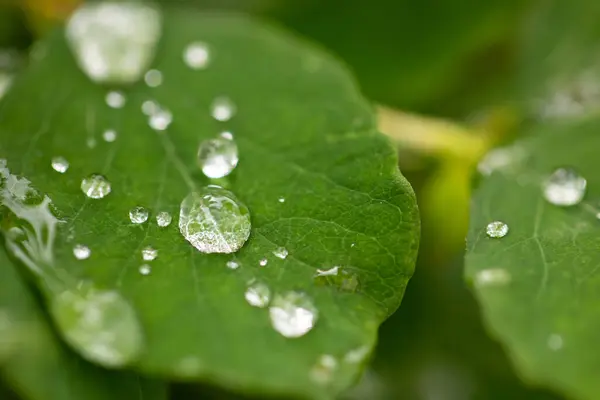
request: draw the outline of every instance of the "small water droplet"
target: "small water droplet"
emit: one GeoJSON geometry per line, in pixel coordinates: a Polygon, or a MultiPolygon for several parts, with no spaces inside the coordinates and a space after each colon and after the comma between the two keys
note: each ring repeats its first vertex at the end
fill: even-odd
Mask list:
{"type": "Polygon", "coordinates": [[[126,100],[125,96],[122,92],[116,91],[110,91],[106,96],[105,100],[106,100],[107,105],[112,108],[118,109],[122,108],[125,104],[126,100]]]}
{"type": "Polygon", "coordinates": [[[237,165],[238,161],[238,149],[236,143],[231,139],[222,135],[219,137],[202,141],[199,147],[197,155],[199,164],[203,172],[207,177],[215,179],[221,178],[230,174],[237,165]]]}
{"type": "Polygon", "coordinates": [[[73,251],[74,256],[79,260],[83,260],[89,258],[91,254],[91,250],[87,246],[80,244],[78,244],[74,246],[73,251]]]}
{"type": "Polygon", "coordinates": [[[267,307],[270,300],[271,293],[269,287],[262,283],[252,283],[247,289],[245,293],[245,298],[248,303],[252,306],[262,308],[267,307]]]}
{"type": "Polygon", "coordinates": [[[155,88],[161,85],[163,81],[163,75],[161,71],[154,69],[150,69],[152,70],[147,71],[144,77],[145,82],[149,87],[154,88],[155,88]]]}
{"type": "Polygon", "coordinates": [[[100,199],[106,197],[111,191],[111,185],[109,181],[103,176],[99,174],[92,174],[82,180],[81,189],[86,196],[93,199],[100,199]]]}
{"type": "Polygon", "coordinates": [[[557,334],[552,334],[548,337],[547,344],[550,350],[556,351],[560,350],[563,346],[563,339],[561,335],[557,334]]]}
{"type": "Polygon", "coordinates": [[[150,274],[152,270],[152,268],[151,266],[147,264],[144,264],[139,267],[139,273],[142,275],[146,276],[150,274]]]}
{"type": "Polygon", "coordinates": [[[259,263],[260,266],[266,266],[268,264],[268,260],[265,258],[264,258],[260,260],[259,263]]]}
{"type": "Polygon", "coordinates": [[[325,384],[329,383],[332,379],[335,371],[338,367],[338,361],[334,356],[325,354],[320,356],[316,363],[311,369],[310,374],[310,378],[314,381],[319,384],[325,384]]]}
{"type": "Polygon", "coordinates": [[[232,253],[240,249],[249,237],[251,229],[250,213],[247,207],[237,199],[233,193],[217,186],[211,185],[200,190],[189,194],[181,203],[179,224],[180,232],[195,248],[204,253],[232,253]]]}
{"type": "Polygon", "coordinates": [[[547,201],[554,205],[561,206],[572,206],[578,204],[584,197],[586,189],[587,181],[572,168],[559,168],[552,173],[548,179],[544,182],[543,189],[544,196],[547,201]]]}
{"type": "Polygon", "coordinates": [[[184,60],[187,66],[193,69],[197,70],[201,69],[206,68],[209,62],[210,56],[208,47],[205,43],[199,42],[194,42],[189,44],[186,48],[184,52],[184,60]]]}
{"type": "Polygon", "coordinates": [[[129,217],[132,223],[137,224],[141,224],[147,221],[149,216],[149,214],[148,210],[143,207],[139,206],[136,206],[129,211],[129,217]]]}
{"type": "Polygon", "coordinates": [[[285,202],[285,198],[283,197],[281,197],[277,200],[281,203],[284,203],[285,202]]]}
{"type": "Polygon", "coordinates": [[[87,147],[91,149],[95,148],[97,144],[96,139],[92,137],[88,137],[90,138],[87,138],[86,143],[87,147]]]}
{"type": "Polygon", "coordinates": [[[351,350],[346,353],[344,357],[344,362],[352,364],[362,363],[368,355],[370,351],[369,346],[361,346],[351,350]]]}
{"type": "Polygon", "coordinates": [[[234,103],[230,99],[226,97],[217,97],[213,102],[211,106],[211,114],[215,120],[222,121],[222,122],[230,120],[236,112],[236,107],[234,103]]]}
{"type": "Polygon", "coordinates": [[[141,109],[144,115],[150,116],[156,113],[160,110],[160,107],[155,101],[151,100],[147,100],[142,103],[142,105],[141,109]]]}
{"type": "Polygon", "coordinates": [[[327,285],[334,286],[341,290],[345,291],[354,292],[358,290],[360,286],[358,276],[354,273],[338,266],[327,269],[317,269],[315,276],[315,283],[319,285],[327,285]]]}
{"type": "Polygon", "coordinates": [[[486,233],[488,237],[493,238],[501,238],[507,235],[509,228],[507,224],[501,221],[493,221],[495,222],[490,222],[486,227],[486,233]]]}
{"type": "Polygon", "coordinates": [[[511,275],[504,269],[494,268],[478,271],[475,277],[475,284],[479,286],[483,286],[502,285],[508,284],[511,280],[511,275]]]}
{"type": "Polygon", "coordinates": [[[287,249],[283,247],[280,247],[273,251],[273,254],[277,257],[281,259],[285,259],[288,255],[289,254],[287,249]]]}
{"type": "Polygon", "coordinates": [[[275,330],[285,337],[290,338],[295,338],[303,336],[313,328],[318,318],[318,312],[309,298],[303,293],[293,291],[282,295],[275,295],[270,307],[269,312],[272,325],[275,330]]]}
{"type": "Polygon", "coordinates": [[[156,217],[157,225],[162,228],[166,227],[170,225],[172,221],[172,218],[171,214],[165,211],[163,211],[158,213],[156,217]]]}
{"type": "Polygon", "coordinates": [[[149,124],[151,128],[157,131],[163,131],[167,129],[170,125],[172,123],[173,117],[171,112],[162,108],[157,110],[149,116],[149,124]]]}
{"type": "Polygon", "coordinates": [[[149,246],[142,249],[142,256],[143,260],[148,261],[152,261],[156,258],[158,254],[157,250],[149,246]]]}
{"type": "Polygon", "coordinates": [[[60,157],[54,157],[51,162],[51,166],[55,171],[60,173],[64,173],[68,170],[69,166],[69,162],[63,157],[58,156],[60,157]]]}
{"type": "Polygon", "coordinates": [[[103,139],[107,142],[113,142],[115,141],[117,137],[117,132],[114,130],[110,129],[103,132],[103,139]]]}
{"type": "Polygon", "coordinates": [[[234,270],[238,268],[239,268],[239,263],[235,261],[231,260],[226,263],[227,268],[232,269],[230,270],[234,270]]]}

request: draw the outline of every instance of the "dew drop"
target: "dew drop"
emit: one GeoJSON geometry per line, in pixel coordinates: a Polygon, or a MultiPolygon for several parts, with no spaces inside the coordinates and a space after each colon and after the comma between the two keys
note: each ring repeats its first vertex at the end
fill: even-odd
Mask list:
{"type": "Polygon", "coordinates": [[[167,110],[159,108],[159,109],[149,116],[149,124],[151,128],[157,131],[163,131],[167,129],[170,125],[172,123],[173,117],[171,112],[167,110]]]}
{"type": "Polygon", "coordinates": [[[147,100],[142,103],[141,111],[147,116],[150,116],[156,113],[160,110],[160,107],[155,101],[151,100],[147,100]]]}
{"type": "Polygon", "coordinates": [[[152,261],[157,258],[158,252],[157,250],[149,246],[142,249],[142,257],[144,261],[152,261]]]}
{"type": "Polygon", "coordinates": [[[138,81],[154,57],[155,46],[161,33],[161,13],[155,8],[146,4],[108,1],[100,3],[87,3],[78,8],[72,15],[67,24],[66,31],[66,37],[80,67],[92,81],[101,83],[118,84],[126,84],[138,81]]]}
{"type": "Polygon", "coordinates": [[[236,107],[234,103],[230,99],[226,97],[217,97],[213,102],[211,106],[211,114],[215,120],[222,121],[222,122],[230,120],[236,112],[236,107]]]}
{"type": "Polygon", "coordinates": [[[547,344],[550,350],[556,351],[560,350],[563,346],[563,339],[561,335],[557,334],[552,334],[548,337],[547,344]]]}
{"type": "Polygon", "coordinates": [[[239,268],[239,263],[235,261],[231,260],[226,263],[227,268],[232,269],[230,270],[234,270],[238,268],[239,268]]]}
{"type": "Polygon", "coordinates": [[[511,280],[511,275],[505,269],[497,268],[491,268],[478,271],[475,277],[475,284],[479,286],[486,286],[503,285],[508,284],[511,280]]]}
{"type": "Polygon", "coordinates": [[[268,286],[262,283],[252,283],[247,289],[245,293],[245,298],[248,303],[252,306],[262,308],[267,307],[270,300],[271,292],[268,286]]]}
{"type": "Polygon", "coordinates": [[[92,137],[89,137],[86,141],[86,143],[87,147],[91,149],[95,148],[97,143],[96,144],[96,139],[92,137]]]}
{"type": "Polygon", "coordinates": [[[281,259],[286,259],[288,255],[289,254],[287,249],[283,247],[280,247],[273,251],[273,254],[277,257],[281,259]]]}
{"type": "Polygon", "coordinates": [[[86,196],[93,199],[100,199],[106,197],[111,191],[111,185],[109,181],[103,176],[99,174],[92,174],[82,180],[81,189],[86,196]]]}
{"type": "Polygon", "coordinates": [[[129,217],[132,223],[137,224],[141,224],[147,221],[149,216],[149,214],[148,210],[143,207],[139,206],[136,206],[129,211],[129,217]]]}
{"type": "Polygon", "coordinates": [[[559,168],[552,173],[548,179],[544,182],[543,191],[545,199],[551,204],[559,206],[572,206],[578,204],[584,197],[586,189],[587,181],[572,168],[559,168]]]}
{"type": "Polygon", "coordinates": [[[333,377],[333,373],[337,370],[338,366],[338,361],[334,356],[325,354],[320,356],[316,363],[311,369],[310,374],[310,378],[314,381],[319,384],[326,384],[330,382],[333,377]]]}
{"type": "Polygon", "coordinates": [[[265,258],[264,258],[259,261],[259,265],[264,267],[265,266],[268,264],[268,260],[265,258]]]}
{"type": "Polygon", "coordinates": [[[140,327],[135,312],[128,302],[116,291],[101,291],[85,288],[74,290],[68,290],[53,298],[51,302],[50,311],[64,338],[87,359],[105,366],[114,367],[126,365],[137,358],[143,346],[143,341],[140,327]]]}
{"type": "Polygon", "coordinates": [[[142,275],[146,276],[150,274],[152,270],[152,268],[151,266],[147,264],[144,264],[139,267],[139,273],[142,275]]]}
{"type": "Polygon", "coordinates": [[[106,96],[105,100],[106,100],[107,105],[112,108],[118,109],[122,108],[125,104],[126,100],[125,96],[122,92],[116,91],[110,91],[106,96]]]}
{"type": "Polygon", "coordinates": [[[507,224],[501,221],[494,221],[489,223],[486,227],[486,233],[488,237],[493,238],[501,238],[507,235],[509,228],[507,224]]]}
{"type": "Polygon", "coordinates": [[[104,131],[102,136],[105,141],[110,143],[115,141],[117,137],[117,134],[115,130],[110,129],[105,131],[104,131]]]}
{"type": "Polygon", "coordinates": [[[210,56],[208,47],[205,43],[199,42],[194,42],[189,44],[186,48],[184,52],[184,61],[186,65],[192,69],[198,70],[206,68],[209,62],[210,56]]]}
{"type": "Polygon", "coordinates": [[[360,283],[357,275],[354,273],[338,266],[327,269],[317,269],[315,276],[315,283],[319,285],[325,285],[334,286],[341,290],[351,292],[356,292],[360,287],[360,283]]]}
{"type": "Polygon", "coordinates": [[[163,81],[163,75],[161,71],[154,69],[150,69],[152,70],[147,71],[144,77],[145,82],[149,87],[154,88],[155,88],[161,85],[163,81]]]}
{"type": "Polygon", "coordinates": [[[159,212],[156,217],[157,225],[162,228],[166,227],[170,225],[172,221],[172,217],[170,213],[163,211],[164,212],[159,212]]]}
{"type": "Polygon", "coordinates": [[[238,149],[236,144],[233,140],[233,137],[228,131],[216,138],[205,140],[200,144],[197,155],[199,164],[204,174],[209,178],[217,179],[229,175],[238,164],[238,149]]]}
{"type": "Polygon", "coordinates": [[[277,200],[281,203],[284,203],[285,202],[285,198],[283,197],[281,197],[277,200]]]}
{"type": "Polygon", "coordinates": [[[69,166],[69,162],[63,157],[58,156],[60,157],[54,157],[51,162],[51,165],[53,169],[57,172],[61,173],[61,174],[66,172],[68,170],[69,166]]]}
{"type": "Polygon", "coordinates": [[[233,193],[217,186],[211,185],[190,194],[181,202],[179,225],[180,231],[184,238],[200,251],[204,253],[232,253],[240,249],[249,237],[251,229],[250,213],[247,207],[237,199],[233,193]]]}
{"type": "Polygon", "coordinates": [[[276,294],[270,306],[269,311],[272,327],[278,332],[285,337],[290,338],[295,338],[303,336],[313,328],[318,318],[318,312],[309,298],[303,293],[293,291],[282,295],[276,294]]]}
{"type": "Polygon", "coordinates": [[[80,244],[76,244],[73,249],[73,253],[76,259],[81,260],[83,260],[89,258],[91,254],[91,250],[87,246],[80,244]]]}

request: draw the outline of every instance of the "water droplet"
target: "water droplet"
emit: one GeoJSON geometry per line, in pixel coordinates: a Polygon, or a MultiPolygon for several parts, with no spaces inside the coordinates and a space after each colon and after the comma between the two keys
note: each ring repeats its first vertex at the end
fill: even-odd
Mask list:
{"type": "Polygon", "coordinates": [[[295,338],[303,336],[313,328],[318,318],[318,312],[309,298],[303,293],[293,291],[282,295],[275,295],[269,310],[270,317],[273,328],[282,335],[289,338],[295,338]]]}
{"type": "Polygon", "coordinates": [[[161,85],[163,81],[163,76],[161,71],[154,69],[150,69],[152,70],[147,71],[144,77],[145,82],[149,87],[153,88],[157,87],[161,85]]]}
{"type": "Polygon", "coordinates": [[[227,268],[232,269],[230,270],[234,270],[238,268],[239,268],[239,263],[235,261],[231,260],[226,263],[227,268]]]}
{"type": "Polygon", "coordinates": [[[93,199],[100,199],[106,197],[111,191],[111,185],[109,181],[103,176],[99,174],[93,174],[83,179],[81,185],[81,189],[86,196],[93,199]]]}
{"type": "Polygon", "coordinates": [[[88,139],[87,137],[86,143],[87,147],[91,149],[95,148],[97,143],[95,138],[91,137],[89,137],[88,139]]]}
{"type": "Polygon", "coordinates": [[[115,130],[110,129],[103,132],[103,139],[107,142],[113,142],[116,140],[117,136],[117,134],[115,130]]]}
{"type": "Polygon", "coordinates": [[[268,260],[265,258],[264,258],[260,260],[259,263],[260,266],[266,266],[268,264],[268,260]]]}
{"type": "Polygon", "coordinates": [[[50,311],[64,338],[87,359],[105,366],[112,367],[122,366],[131,362],[138,356],[143,346],[143,341],[140,327],[135,312],[128,302],[116,291],[99,291],[92,289],[83,288],[76,290],[68,290],[53,298],[51,304],[50,311]]]}
{"type": "Polygon", "coordinates": [[[491,238],[501,238],[507,235],[509,228],[507,224],[503,222],[499,221],[493,221],[495,222],[490,222],[486,227],[486,234],[491,238]]]}
{"type": "Polygon", "coordinates": [[[267,307],[270,300],[271,292],[267,285],[260,283],[252,283],[247,289],[245,293],[245,298],[248,303],[252,306],[262,308],[267,307]]]}
{"type": "Polygon", "coordinates": [[[198,162],[203,172],[207,177],[215,179],[225,177],[231,173],[238,163],[238,149],[236,143],[232,139],[222,135],[216,138],[205,140],[200,144],[198,151],[198,162]]]}
{"type": "Polygon", "coordinates": [[[317,269],[315,276],[315,283],[321,285],[327,285],[334,286],[341,290],[345,291],[354,292],[358,290],[360,286],[358,276],[354,273],[338,266],[335,266],[329,269],[317,269]]]}
{"type": "Polygon", "coordinates": [[[556,351],[560,350],[563,346],[563,339],[561,335],[557,334],[552,334],[548,337],[547,344],[548,346],[551,350],[556,351]]]}
{"type": "Polygon", "coordinates": [[[545,199],[552,204],[559,206],[572,206],[578,204],[584,197],[586,189],[587,181],[573,169],[569,168],[559,168],[553,172],[543,185],[543,190],[545,199]]]}
{"type": "Polygon", "coordinates": [[[138,81],[152,60],[157,42],[161,32],[161,13],[155,8],[146,4],[108,1],[100,3],[87,3],[78,8],[72,15],[67,24],[66,31],[66,36],[80,67],[92,81],[101,83],[120,84],[126,84],[138,81]]]}
{"type": "Polygon", "coordinates": [[[172,217],[169,212],[162,211],[164,212],[159,212],[156,217],[157,225],[160,227],[166,227],[170,225],[172,221],[172,217]]]}
{"type": "Polygon", "coordinates": [[[344,362],[353,364],[362,363],[369,354],[370,350],[368,346],[361,346],[351,350],[346,353],[344,357],[344,362]]]}
{"type": "Polygon", "coordinates": [[[157,131],[163,131],[167,129],[170,125],[172,123],[173,117],[171,112],[167,110],[163,109],[159,109],[149,116],[149,124],[151,128],[157,131]]]}
{"type": "Polygon", "coordinates": [[[284,203],[285,202],[285,198],[283,197],[281,197],[277,200],[281,203],[284,203]]]}
{"type": "Polygon", "coordinates": [[[273,254],[277,257],[281,259],[285,259],[288,255],[289,254],[287,249],[283,247],[280,247],[273,251],[273,254]]]}
{"type": "Polygon", "coordinates": [[[141,224],[147,221],[149,216],[149,214],[148,210],[143,207],[139,206],[136,206],[129,211],[129,217],[132,223],[137,224],[141,224]]]}
{"type": "Polygon", "coordinates": [[[143,260],[148,261],[152,261],[156,258],[158,254],[157,250],[149,246],[142,249],[142,256],[143,260]]]}
{"type": "Polygon", "coordinates": [[[141,111],[145,114],[145,115],[150,116],[156,113],[160,110],[160,107],[155,101],[151,100],[147,100],[142,103],[141,111]]]}
{"type": "Polygon", "coordinates": [[[250,213],[247,207],[236,198],[234,194],[220,187],[211,185],[189,195],[181,202],[179,226],[181,234],[197,249],[204,253],[232,253],[240,249],[249,237],[251,229],[250,213]]]}
{"type": "Polygon", "coordinates": [[[311,369],[310,374],[310,378],[314,381],[319,384],[326,384],[330,382],[333,378],[333,374],[338,367],[338,362],[334,356],[325,354],[325,355],[320,356],[316,363],[311,369]]]}
{"type": "Polygon", "coordinates": [[[484,286],[503,285],[508,284],[511,280],[511,275],[505,269],[495,268],[490,269],[485,269],[477,272],[475,279],[475,284],[479,286],[484,286]]]}
{"type": "Polygon", "coordinates": [[[91,250],[86,246],[81,244],[78,244],[74,246],[73,251],[74,256],[79,260],[83,260],[89,258],[91,254],[91,250]]]}
{"type": "Polygon", "coordinates": [[[484,176],[488,176],[495,172],[500,172],[514,170],[525,160],[526,156],[524,149],[513,145],[514,146],[493,149],[487,153],[477,165],[478,172],[484,176]]]}
{"type": "Polygon", "coordinates": [[[126,99],[123,93],[118,91],[110,91],[106,96],[105,100],[106,100],[107,105],[112,108],[118,109],[123,107],[125,105],[126,99]]]}
{"type": "Polygon", "coordinates": [[[51,166],[55,171],[60,173],[64,173],[68,170],[69,166],[69,162],[63,157],[58,156],[60,157],[54,157],[51,162],[51,166]]]}
{"type": "Polygon", "coordinates": [[[234,103],[230,99],[226,97],[217,97],[213,102],[211,106],[211,114],[213,118],[219,121],[227,121],[232,118],[236,111],[236,107],[234,103]]]}
{"type": "Polygon", "coordinates": [[[144,264],[139,267],[139,273],[142,275],[146,276],[150,274],[152,270],[152,268],[151,266],[147,264],[144,264]]]}
{"type": "Polygon", "coordinates": [[[209,62],[210,57],[208,48],[206,44],[201,42],[193,42],[187,46],[184,52],[184,60],[187,66],[193,69],[197,70],[201,69],[206,68],[209,62]]]}

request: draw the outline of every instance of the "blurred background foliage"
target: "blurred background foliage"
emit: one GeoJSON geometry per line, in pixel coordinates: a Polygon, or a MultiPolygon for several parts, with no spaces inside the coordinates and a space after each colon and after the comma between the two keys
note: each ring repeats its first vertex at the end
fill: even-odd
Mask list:
{"type": "MultiPolygon", "coordinates": [[[[572,84],[576,76],[599,61],[600,3],[595,0],[313,0],[162,0],[166,5],[174,3],[211,10],[225,9],[246,12],[271,20],[308,38],[339,56],[353,71],[365,95],[377,105],[381,130],[392,138],[398,147],[401,168],[416,189],[423,221],[422,242],[416,274],[410,284],[401,308],[381,328],[380,342],[371,367],[360,384],[346,395],[350,399],[396,399],[451,400],[474,399],[560,399],[559,395],[529,386],[515,375],[501,346],[488,337],[480,321],[477,306],[462,280],[462,256],[468,217],[470,192],[477,163],[488,150],[515,137],[524,125],[535,123],[540,114],[536,108],[540,101],[564,89],[571,100],[594,95],[572,84]]],[[[31,44],[55,24],[60,23],[81,0],[0,0],[0,70],[11,74],[21,66],[31,44]]],[[[174,398],[228,399],[234,397],[215,388],[177,385],[173,387],[174,398]]]]}

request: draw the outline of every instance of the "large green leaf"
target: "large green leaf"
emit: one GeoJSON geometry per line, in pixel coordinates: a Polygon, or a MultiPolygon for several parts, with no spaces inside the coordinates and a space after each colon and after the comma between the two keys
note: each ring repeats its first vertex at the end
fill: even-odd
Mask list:
{"type": "Polygon", "coordinates": [[[376,130],[372,112],[346,71],[338,63],[295,38],[240,17],[198,14],[186,10],[165,12],[163,34],[154,66],[164,73],[164,85],[151,89],[141,82],[123,90],[128,98],[124,109],[111,109],[103,102],[108,89],[91,83],[77,67],[60,31],[47,41],[47,57],[31,66],[15,83],[0,109],[0,151],[12,172],[26,177],[38,191],[49,195],[62,221],[54,248],[55,264],[78,279],[92,280],[98,287],[117,289],[131,301],[139,316],[146,336],[145,351],[135,367],[141,371],[182,379],[210,381],[239,391],[292,394],[297,396],[326,397],[353,383],[367,359],[355,355],[368,354],[375,342],[378,325],[397,308],[413,269],[418,243],[418,214],[412,189],[398,171],[395,150],[376,130]],[[200,254],[180,234],[176,223],[180,203],[192,188],[209,183],[195,163],[198,143],[224,130],[233,131],[240,151],[240,164],[225,184],[250,208],[253,228],[249,241],[234,257],[241,266],[236,271],[225,268],[232,255],[200,254]],[[306,291],[320,313],[315,328],[302,338],[287,339],[271,328],[268,310],[250,307],[243,298],[248,283],[252,278],[267,284],[275,294],[295,290],[306,291]],[[352,292],[333,285],[315,285],[315,270],[339,265],[357,277],[359,290],[352,292]],[[187,69],[181,57],[187,44],[198,39],[209,44],[212,53],[211,64],[205,71],[187,69]],[[140,108],[150,98],[173,112],[173,121],[166,133],[151,130],[140,108]],[[112,183],[112,194],[101,200],[88,200],[80,189],[81,179],[99,171],[112,183]],[[227,95],[236,103],[238,112],[230,122],[216,122],[208,110],[215,96],[227,95]],[[328,382],[313,380],[315,364],[323,354],[331,354],[341,362],[328,382]],[[149,245],[159,251],[149,276],[140,276],[141,249],[149,245]],[[151,219],[143,225],[131,225],[127,212],[139,204],[150,209],[151,219]],[[54,156],[64,156],[72,165],[63,176],[52,170],[49,163],[54,156]],[[84,243],[93,250],[90,258],[80,262],[71,254],[74,243],[84,243]],[[162,209],[173,213],[175,222],[161,230],[153,220],[162,209]],[[118,130],[116,142],[103,143],[100,133],[109,128],[118,130]],[[281,245],[290,252],[284,261],[271,253],[281,245]],[[86,142],[93,135],[98,145],[88,149],[86,142]],[[258,266],[262,258],[268,258],[268,266],[258,266]]]}
{"type": "Polygon", "coordinates": [[[592,119],[558,123],[537,127],[530,138],[517,143],[507,154],[513,156],[513,162],[485,179],[474,195],[466,261],[466,276],[473,283],[476,296],[481,305],[485,319],[493,334],[505,344],[517,368],[528,381],[551,386],[577,399],[597,399],[600,388],[597,372],[600,367],[600,354],[593,350],[600,323],[598,311],[600,281],[598,247],[600,243],[600,226],[596,217],[600,195],[600,180],[597,150],[600,145],[600,121],[597,117],[592,119]],[[559,207],[547,202],[542,195],[542,184],[556,167],[572,166],[587,179],[587,193],[582,203],[572,207],[559,207]],[[507,237],[493,239],[486,236],[486,224],[497,219],[509,225],[507,237]]]}
{"type": "Polygon", "coordinates": [[[0,371],[3,377],[23,399],[40,400],[50,399],[71,400],[130,400],[136,398],[151,400],[167,399],[166,385],[141,378],[132,373],[107,371],[86,362],[59,342],[40,306],[5,253],[4,249],[0,249],[0,371]]]}

